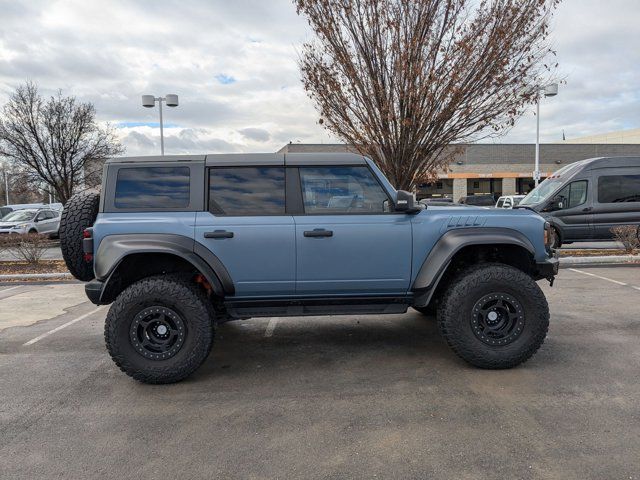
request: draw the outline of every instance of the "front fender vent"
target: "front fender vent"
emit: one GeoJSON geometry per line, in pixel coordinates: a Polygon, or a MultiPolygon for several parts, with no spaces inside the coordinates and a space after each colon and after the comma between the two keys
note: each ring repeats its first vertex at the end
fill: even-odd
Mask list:
{"type": "Polygon", "coordinates": [[[478,227],[483,226],[486,222],[486,217],[478,216],[453,216],[449,218],[445,229],[450,229],[462,227],[478,227]]]}

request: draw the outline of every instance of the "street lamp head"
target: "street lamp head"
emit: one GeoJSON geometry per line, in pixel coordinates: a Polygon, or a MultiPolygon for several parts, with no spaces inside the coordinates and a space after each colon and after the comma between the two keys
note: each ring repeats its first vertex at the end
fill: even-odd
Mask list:
{"type": "Polygon", "coordinates": [[[153,108],[155,105],[155,97],[152,95],[142,95],[142,106],[148,108],[153,108]]]}
{"type": "Polygon", "coordinates": [[[167,106],[172,107],[177,107],[179,103],[178,100],[178,95],[174,94],[166,94],[165,99],[167,106]]]}
{"type": "Polygon", "coordinates": [[[558,93],[558,84],[556,83],[552,83],[544,87],[544,93],[545,97],[549,97],[556,96],[558,93]]]}

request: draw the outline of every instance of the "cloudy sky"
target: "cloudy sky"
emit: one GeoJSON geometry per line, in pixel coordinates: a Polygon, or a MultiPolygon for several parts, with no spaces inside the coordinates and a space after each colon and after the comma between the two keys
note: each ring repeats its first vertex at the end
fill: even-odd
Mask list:
{"type": "MultiPolygon", "coordinates": [[[[114,124],[130,155],[159,153],[158,110],[141,108],[140,95],[179,93],[181,106],[165,110],[165,140],[167,153],[179,153],[275,151],[289,142],[318,143],[335,141],[317,123],[317,114],[301,87],[296,62],[298,47],[310,36],[304,20],[298,18],[289,0],[183,0],[179,1],[83,0],[0,0],[0,103],[4,103],[12,90],[27,79],[37,82],[45,95],[59,89],[96,104],[99,120],[114,124]]],[[[542,109],[542,141],[561,141],[563,128],[569,138],[630,128],[640,128],[640,0],[563,0],[554,21],[553,43],[561,66],[558,74],[566,80],[558,96],[545,100],[542,109]]],[[[532,142],[535,134],[535,117],[529,112],[501,142],[532,142]]]]}

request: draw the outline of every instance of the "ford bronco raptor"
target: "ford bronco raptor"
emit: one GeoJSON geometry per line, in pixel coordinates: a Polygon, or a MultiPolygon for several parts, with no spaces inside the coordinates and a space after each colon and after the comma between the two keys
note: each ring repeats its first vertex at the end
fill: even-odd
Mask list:
{"type": "Polygon", "coordinates": [[[254,317],[359,314],[399,314],[411,307],[427,315],[436,316],[440,331],[454,352],[473,366],[490,369],[511,368],[529,359],[543,343],[549,326],[548,304],[536,281],[547,278],[552,283],[559,264],[550,244],[549,225],[532,211],[420,205],[409,192],[396,191],[372,161],[356,154],[225,154],[217,155],[118,158],[105,162],[101,193],[74,195],[64,207],[59,231],[66,264],[75,277],[86,282],[86,293],[93,304],[111,304],[106,320],[105,342],[112,359],[126,374],[145,383],[169,383],[185,379],[205,361],[212,347],[216,325],[230,320],[254,317]]]}

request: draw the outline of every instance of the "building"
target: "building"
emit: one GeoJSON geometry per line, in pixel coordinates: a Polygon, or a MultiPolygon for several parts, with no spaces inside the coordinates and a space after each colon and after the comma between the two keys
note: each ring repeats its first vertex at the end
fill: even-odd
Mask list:
{"type": "MultiPolygon", "coordinates": [[[[420,186],[416,193],[418,198],[441,197],[449,197],[457,201],[463,196],[483,194],[503,195],[528,193],[534,186],[532,175],[534,169],[535,151],[535,144],[478,144],[459,145],[461,152],[450,165],[450,171],[439,173],[437,182],[420,186]]],[[[566,165],[584,159],[605,156],[640,156],[640,143],[573,143],[566,142],[558,144],[540,144],[540,168],[542,179],[566,165]]],[[[310,144],[290,143],[281,148],[278,153],[342,152],[351,150],[350,146],[342,144],[310,144]]]]}

